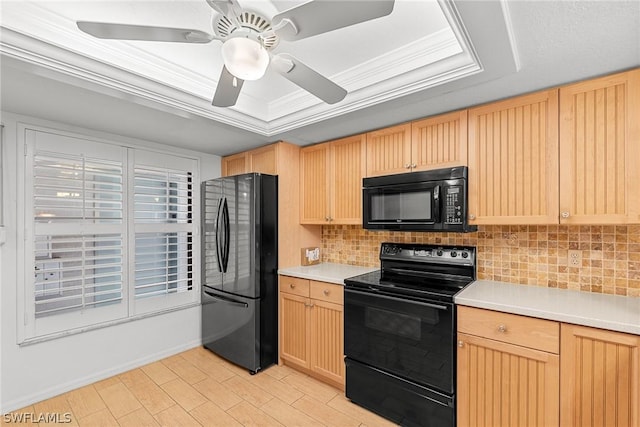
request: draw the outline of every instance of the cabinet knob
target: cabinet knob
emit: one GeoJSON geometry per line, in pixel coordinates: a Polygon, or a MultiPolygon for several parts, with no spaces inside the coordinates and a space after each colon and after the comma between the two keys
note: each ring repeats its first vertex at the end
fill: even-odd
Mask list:
{"type": "Polygon", "coordinates": [[[475,215],[471,214],[470,213],[469,218],[470,220],[474,220],[475,219],[475,215]]]}
{"type": "Polygon", "coordinates": [[[411,167],[412,169],[417,167],[417,164],[413,163],[412,162],[411,167]]]}
{"type": "Polygon", "coordinates": [[[323,292],[324,295],[327,296],[331,293],[330,292],[328,289],[325,289],[323,292]]]}
{"type": "Polygon", "coordinates": [[[295,288],[295,284],[292,283],[289,285],[291,289],[294,289],[295,288]]]}
{"type": "Polygon", "coordinates": [[[328,216],[326,216],[325,219],[328,223],[330,221],[330,217],[328,216]]]}
{"type": "Polygon", "coordinates": [[[458,341],[458,346],[459,348],[463,348],[464,346],[464,342],[462,341],[458,341]]]}
{"type": "Polygon", "coordinates": [[[561,213],[561,217],[567,219],[565,218],[569,218],[570,215],[569,212],[565,211],[561,213]]]}
{"type": "Polygon", "coordinates": [[[411,164],[408,163],[403,166],[407,169],[411,168],[411,164]]]}
{"type": "Polygon", "coordinates": [[[498,332],[502,333],[506,333],[507,331],[507,329],[506,325],[500,324],[502,325],[499,325],[497,329],[498,331],[498,332]]]}

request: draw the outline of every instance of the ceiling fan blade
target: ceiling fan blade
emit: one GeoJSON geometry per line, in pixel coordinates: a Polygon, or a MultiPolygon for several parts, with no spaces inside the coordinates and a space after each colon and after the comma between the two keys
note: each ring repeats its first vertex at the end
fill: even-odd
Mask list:
{"type": "Polygon", "coordinates": [[[338,85],[292,56],[285,53],[273,56],[271,63],[277,72],[295,84],[304,89],[329,104],[334,104],[345,98],[347,91],[338,85]]]}
{"type": "Polygon", "coordinates": [[[223,67],[212,102],[212,106],[223,107],[227,107],[235,105],[244,82],[244,80],[239,79],[234,76],[227,70],[226,66],[223,67]]]}
{"type": "Polygon", "coordinates": [[[394,5],[394,0],[371,0],[367,1],[357,0],[314,0],[284,11],[274,16],[272,20],[273,27],[277,28],[282,21],[287,19],[294,25],[285,25],[275,31],[278,36],[285,40],[297,40],[349,26],[387,15],[392,12],[394,5]]]}
{"type": "Polygon", "coordinates": [[[240,27],[237,16],[242,13],[242,9],[236,0],[206,0],[207,4],[213,9],[217,12],[225,16],[233,22],[239,27],[240,27]]]}
{"type": "Polygon", "coordinates": [[[146,26],[82,21],[78,21],[77,25],[80,30],[95,37],[103,39],[138,40],[151,41],[174,42],[193,43],[206,43],[219,38],[203,31],[191,29],[146,26]]]}

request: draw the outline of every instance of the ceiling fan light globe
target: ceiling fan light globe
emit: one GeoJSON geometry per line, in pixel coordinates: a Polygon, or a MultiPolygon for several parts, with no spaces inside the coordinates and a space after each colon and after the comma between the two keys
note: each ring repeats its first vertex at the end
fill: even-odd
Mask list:
{"type": "Polygon", "coordinates": [[[259,79],[264,75],[269,64],[269,55],[265,48],[257,41],[246,37],[235,37],[227,40],[223,44],[221,52],[224,63],[229,72],[239,79],[246,80],[255,80],[259,79]]]}

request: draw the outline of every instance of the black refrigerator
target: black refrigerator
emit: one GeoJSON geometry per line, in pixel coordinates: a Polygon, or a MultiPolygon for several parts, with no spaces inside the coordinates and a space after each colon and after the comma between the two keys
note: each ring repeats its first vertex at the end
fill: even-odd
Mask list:
{"type": "Polygon", "coordinates": [[[277,240],[278,184],[276,176],[251,173],[204,181],[202,185],[203,228],[202,245],[202,340],[205,347],[228,360],[247,369],[253,374],[277,362],[277,300],[277,240]]]}

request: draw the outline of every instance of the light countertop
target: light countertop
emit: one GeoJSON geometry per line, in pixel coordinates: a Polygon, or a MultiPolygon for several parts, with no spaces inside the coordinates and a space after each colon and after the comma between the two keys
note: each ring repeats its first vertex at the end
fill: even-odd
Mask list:
{"type": "Polygon", "coordinates": [[[612,295],[570,290],[514,284],[487,280],[477,280],[456,295],[455,300],[456,304],[481,308],[534,317],[640,335],[640,298],[612,295]]]}
{"type": "Polygon", "coordinates": [[[364,267],[333,263],[321,263],[314,265],[283,268],[278,270],[278,274],[313,280],[339,284],[344,284],[344,279],[380,269],[377,267],[364,267]]]}

